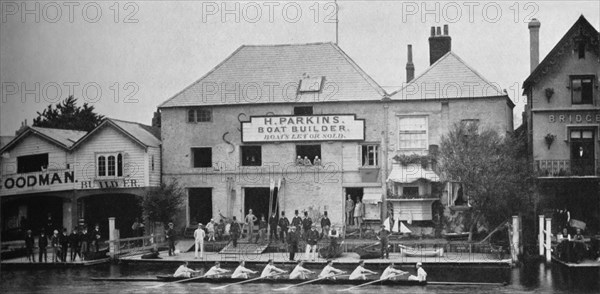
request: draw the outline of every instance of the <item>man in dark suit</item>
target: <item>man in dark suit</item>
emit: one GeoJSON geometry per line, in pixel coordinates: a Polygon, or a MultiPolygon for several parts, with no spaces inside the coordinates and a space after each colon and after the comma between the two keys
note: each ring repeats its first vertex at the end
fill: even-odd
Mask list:
{"type": "Polygon", "coordinates": [[[288,228],[290,225],[290,224],[289,220],[285,216],[285,212],[283,211],[282,210],[281,215],[278,224],[280,228],[280,240],[285,243],[287,238],[288,232],[288,228]]]}
{"type": "Polygon", "coordinates": [[[276,241],[278,238],[277,234],[278,220],[277,213],[274,211],[272,215],[269,218],[269,240],[272,241],[275,239],[276,241]]]}
{"type": "Polygon", "coordinates": [[[296,254],[299,243],[299,238],[297,233],[296,232],[296,227],[291,225],[289,234],[287,234],[287,241],[289,252],[289,259],[290,261],[294,261],[295,256],[295,252],[296,254]]]}
{"type": "Polygon", "coordinates": [[[165,231],[165,238],[167,239],[168,245],[169,250],[168,251],[169,256],[171,256],[175,255],[175,246],[174,244],[176,236],[175,235],[174,225],[171,221],[168,225],[168,227],[165,231]]]}

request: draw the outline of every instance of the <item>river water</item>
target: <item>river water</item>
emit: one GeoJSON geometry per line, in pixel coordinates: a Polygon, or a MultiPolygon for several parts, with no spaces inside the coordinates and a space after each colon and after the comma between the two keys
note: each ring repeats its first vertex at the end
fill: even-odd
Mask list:
{"type": "MultiPolygon", "coordinates": [[[[177,283],[163,284],[155,282],[91,282],[90,277],[115,277],[152,278],[159,274],[171,274],[177,266],[153,265],[122,265],[108,264],[82,268],[36,269],[0,271],[0,293],[59,293],[63,294],[82,293],[225,293],[270,293],[272,289],[287,286],[262,284],[235,285],[222,290],[212,290],[209,288],[221,285],[196,283],[177,283]]],[[[513,268],[501,268],[486,266],[441,266],[425,265],[429,281],[494,282],[508,282],[506,286],[427,285],[423,287],[415,286],[411,287],[369,286],[351,291],[355,293],[376,293],[380,294],[393,293],[503,293],[600,293],[600,271],[596,269],[568,269],[557,264],[548,265],[536,263],[532,263],[513,268]]],[[[345,285],[333,286],[307,285],[284,291],[288,293],[332,293],[350,286],[345,285]]],[[[405,270],[415,271],[409,268],[401,268],[405,270]]]]}

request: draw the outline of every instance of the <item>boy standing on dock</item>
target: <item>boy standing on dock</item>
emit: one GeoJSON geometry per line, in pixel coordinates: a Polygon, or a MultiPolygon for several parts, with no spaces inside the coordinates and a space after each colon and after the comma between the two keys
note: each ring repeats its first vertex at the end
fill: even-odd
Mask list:
{"type": "Polygon", "coordinates": [[[237,243],[239,236],[240,238],[241,231],[240,224],[237,222],[236,217],[237,216],[233,216],[232,221],[230,225],[230,233],[231,239],[233,243],[233,248],[237,247],[237,243]]]}
{"type": "Polygon", "coordinates": [[[249,213],[247,214],[245,218],[245,222],[247,226],[248,234],[248,242],[251,243],[253,239],[254,228],[254,224],[257,220],[257,217],[253,214],[253,210],[251,209],[249,209],[249,213]]]}
{"type": "Polygon", "coordinates": [[[167,231],[166,229],[165,232],[165,238],[167,239],[168,243],[168,252],[169,256],[171,256],[175,255],[175,244],[174,246],[175,238],[175,234],[174,225],[171,221],[168,225],[167,231]]]}
{"type": "Polygon", "coordinates": [[[198,251],[200,248],[200,258],[203,258],[204,248],[204,243],[205,233],[203,229],[202,228],[202,223],[198,223],[198,228],[194,231],[195,247],[195,259],[199,258],[198,257],[198,251]]]}
{"type": "Polygon", "coordinates": [[[48,239],[45,233],[44,229],[42,229],[40,236],[38,240],[39,254],[39,261],[41,264],[42,260],[42,256],[44,256],[44,262],[47,262],[47,253],[48,239]]]}
{"type": "Polygon", "coordinates": [[[389,259],[388,241],[388,237],[390,233],[385,227],[382,223],[381,228],[377,236],[377,238],[381,243],[381,258],[384,259],[384,258],[389,259]]]}
{"type": "Polygon", "coordinates": [[[295,225],[290,227],[290,232],[287,236],[287,242],[289,250],[289,259],[290,261],[294,261],[297,250],[299,243],[299,238],[297,232],[296,234],[296,229],[295,225]]]}
{"type": "Polygon", "coordinates": [[[33,251],[34,243],[34,238],[31,230],[27,230],[27,233],[25,239],[26,250],[27,258],[29,262],[35,262],[35,259],[33,251]]]}
{"type": "Polygon", "coordinates": [[[311,229],[305,234],[307,235],[306,240],[307,243],[306,248],[305,257],[308,261],[310,255],[309,255],[312,249],[312,259],[314,262],[316,258],[317,246],[319,238],[319,234],[317,230],[316,229],[316,225],[312,224],[311,229]]]}

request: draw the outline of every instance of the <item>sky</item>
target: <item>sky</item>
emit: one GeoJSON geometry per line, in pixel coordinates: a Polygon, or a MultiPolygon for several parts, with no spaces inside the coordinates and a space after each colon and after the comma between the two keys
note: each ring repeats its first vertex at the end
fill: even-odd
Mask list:
{"type": "Polygon", "coordinates": [[[0,136],[12,136],[25,119],[30,126],[37,112],[73,94],[82,103],[93,105],[99,113],[109,117],[149,124],[157,106],[200,78],[242,45],[336,42],[335,13],[339,17],[338,44],[365,72],[386,89],[399,88],[405,80],[406,52],[407,44],[412,44],[416,76],[426,70],[429,65],[428,39],[431,26],[449,25],[453,51],[484,77],[506,90],[516,106],[514,110],[515,127],[519,126],[525,101],[521,94],[522,83],[530,73],[528,22],[533,18],[540,20],[540,62],[582,13],[597,30],[600,26],[600,1],[462,1],[450,2],[428,1],[338,1],[338,10],[332,1],[177,1],[80,1],[26,2],[1,0],[0,12],[0,136]]]}

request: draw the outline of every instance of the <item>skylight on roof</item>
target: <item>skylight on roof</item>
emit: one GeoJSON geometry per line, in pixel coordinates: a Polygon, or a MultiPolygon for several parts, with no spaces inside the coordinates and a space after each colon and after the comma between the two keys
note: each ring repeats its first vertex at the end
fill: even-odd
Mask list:
{"type": "Polygon", "coordinates": [[[319,92],[321,91],[324,78],[323,76],[319,76],[317,77],[303,77],[300,81],[299,87],[299,91],[300,93],[307,92],[319,92]]]}

